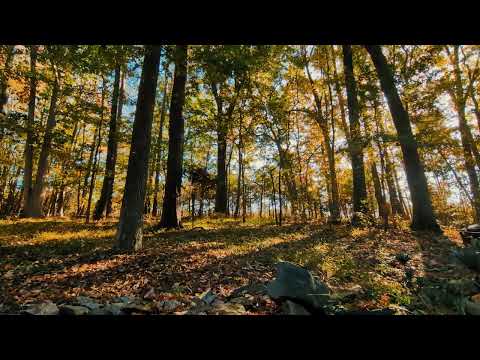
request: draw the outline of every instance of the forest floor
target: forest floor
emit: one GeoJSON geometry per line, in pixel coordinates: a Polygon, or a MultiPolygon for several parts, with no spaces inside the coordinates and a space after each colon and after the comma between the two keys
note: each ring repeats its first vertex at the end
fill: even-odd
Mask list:
{"type": "MultiPolygon", "coordinates": [[[[343,304],[346,309],[360,310],[383,308],[390,306],[399,307],[407,314],[457,314],[454,301],[446,302],[426,296],[422,290],[433,283],[438,290],[444,283],[457,283],[474,279],[475,274],[462,266],[451,262],[451,250],[463,246],[458,231],[445,228],[443,237],[414,233],[405,227],[385,230],[379,228],[355,229],[345,225],[330,226],[317,224],[286,224],[280,227],[257,220],[249,220],[245,224],[231,219],[204,219],[196,221],[194,230],[188,222],[184,229],[153,233],[148,231],[150,221],[146,227],[143,251],[135,254],[122,254],[112,249],[117,223],[107,222],[85,225],[82,221],[63,218],[36,220],[0,220],[0,313],[18,313],[23,305],[48,300],[58,303],[66,302],[80,295],[103,301],[120,296],[142,296],[151,288],[155,289],[157,298],[177,300],[188,305],[192,298],[208,289],[212,290],[219,299],[226,298],[234,289],[251,282],[271,280],[275,275],[275,263],[281,260],[290,261],[305,267],[317,275],[334,290],[361,289],[357,296],[345,298],[343,304]],[[405,264],[397,259],[399,254],[407,254],[410,258],[405,264]]],[[[256,300],[247,310],[247,314],[266,314],[279,313],[279,306],[264,297],[256,300]]]]}

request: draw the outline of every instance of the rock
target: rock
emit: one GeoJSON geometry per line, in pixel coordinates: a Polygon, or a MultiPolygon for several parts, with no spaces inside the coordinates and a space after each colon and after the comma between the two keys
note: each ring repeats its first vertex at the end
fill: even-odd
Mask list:
{"type": "Polygon", "coordinates": [[[87,307],[70,305],[61,305],[59,309],[60,309],[60,315],[78,316],[82,315],[86,315],[89,313],[89,309],[87,307]]]}
{"type": "Polygon", "coordinates": [[[122,303],[126,304],[133,303],[139,299],[133,296],[123,296],[121,297],[116,297],[112,299],[115,303],[122,303]]]}
{"type": "Polygon", "coordinates": [[[152,312],[152,307],[144,304],[128,304],[122,308],[121,311],[128,314],[137,313],[147,314],[152,312]]]}
{"type": "Polygon", "coordinates": [[[55,304],[50,301],[47,301],[42,303],[31,305],[30,305],[28,309],[24,311],[24,313],[32,315],[58,315],[59,313],[59,309],[56,304],[55,304]]]}
{"type": "Polygon", "coordinates": [[[184,305],[180,302],[175,300],[166,300],[156,303],[156,308],[161,312],[172,312],[178,308],[178,307],[184,305]]]}
{"type": "Polygon", "coordinates": [[[154,288],[150,288],[145,294],[143,297],[143,298],[147,300],[151,300],[155,299],[156,295],[154,288]]]}
{"type": "Polygon", "coordinates": [[[212,308],[211,313],[215,314],[216,315],[241,315],[245,314],[246,311],[243,305],[239,304],[231,303],[222,303],[212,308]]]}
{"type": "Polygon", "coordinates": [[[82,296],[78,296],[75,301],[78,305],[88,308],[90,310],[95,310],[100,308],[102,306],[94,300],[88,297],[82,296]]]}
{"type": "Polygon", "coordinates": [[[311,315],[304,307],[289,300],[286,300],[282,305],[282,309],[286,315],[311,315]]]}
{"type": "Polygon", "coordinates": [[[281,262],[277,264],[277,275],[276,279],[267,285],[267,291],[269,296],[275,300],[292,300],[293,302],[301,304],[316,311],[323,311],[322,308],[329,303],[330,298],[328,287],[312,275],[308,270],[289,262],[281,262]]]}
{"type": "Polygon", "coordinates": [[[480,315],[480,303],[472,302],[468,300],[466,300],[465,305],[465,313],[469,314],[470,315],[480,315]]]}
{"type": "Polygon", "coordinates": [[[234,290],[229,296],[229,298],[236,298],[241,296],[245,294],[256,295],[262,296],[267,294],[267,287],[262,283],[253,283],[241,287],[234,290]]]}
{"type": "Polygon", "coordinates": [[[186,313],[186,315],[199,315],[201,312],[205,312],[210,310],[213,308],[209,305],[205,304],[200,304],[189,309],[186,313]]]}
{"type": "Polygon", "coordinates": [[[216,298],[216,295],[210,290],[212,289],[209,289],[205,291],[198,297],[207,304],[211,305],[216,298]]]}
{"type": "Polygon", "coordinates": [[[105,306],[90,313],[92,315],[123,315],[123,308],[127,305],[124,303],[112,303],[110,304],[106,304],[105,306]]]}

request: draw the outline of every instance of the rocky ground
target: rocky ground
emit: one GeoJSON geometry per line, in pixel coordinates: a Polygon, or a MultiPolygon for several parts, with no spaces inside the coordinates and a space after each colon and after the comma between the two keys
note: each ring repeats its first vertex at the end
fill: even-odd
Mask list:
{"type": "Polygon", "coordinates": [[[446,229],[441,237],[410,232],[405,226],[387,230],[375,227],[354,229],[347,225],[287,224],[281,227],[257,221],[244,224],[230,220],[204,220],[196,223],[193,231],[188,225],[181,231],[155,232],[146,230],[145,250],[137,254],[123,254],[112,250],[115,223],[84,224],[76,220],[64,219],[0,221],[0,285],[0,312],[10,314],[121,315],[150,314],[201,315],[344,314],[479,314],[480,294],[476,249],[464,249],[457,230],[446,229]]]}

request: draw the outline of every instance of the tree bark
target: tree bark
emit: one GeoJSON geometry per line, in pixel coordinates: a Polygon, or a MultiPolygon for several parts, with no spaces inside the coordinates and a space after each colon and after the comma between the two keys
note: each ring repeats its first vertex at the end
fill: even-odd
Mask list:
{"type": "Polygon", "coordinates": [[[116,242],[119,249],[130,251],[136,251],[142,249],[143,235],[143,209],[149,163],[148,161],[151,139],[151,132],[159,67],[161,47],[156,45],[150,45],[145,47],[145,53],[140,84],[139,87],[137,101],[127,173],[121,210],[118,228],[116,236],[116,242]]]}
{"type": "Polygon", "coordinates": [[[162,156],[163,132],[165,118],[167,98],[168,79],[167,66],[165,68],[164,89],[162,99],[161,111],[160,115],[159,130],[155,150],[157,153],[155,164],[155,173],[154,190],[152,210],[152,215],[156,217],[158,216],[158,197],[160,180],[160,176],[162,156]]]}
{"type": "Polygon", "coordinates": [[[39,158],[35,182],[32,192],[31,207],[25,212],[31,214],[32,217],[43,217],[42,204],[42,199],[44,188],[44,182],[45,176],[48,170],[48,158],[51,150],[52,132],[56,124],[56,110],[59,93],[59,83],[58,76],[54,70],[55,74],[54,75],[55,77],[53,85],[50,105],[44,138],[39,158]]]}
{"type": "Polygon", "coordinates": [[[353,211],[356,212],[366,213],[368,211],[367,204],[367,194],[365,176],[363,153],[363,141],[361,136],[359,118],[359,109],[357,97],[357,91],[353,65],[352,50],[350,45],[343,45],[343,58],[347,95],[350,129],[350,148],[352,168],[353,184],[353,211]]]}
{"type": "Polygon", "coordinates": [[[93,220],[97,221],[101,219],[109,201],[111,201],[113,190],[117,152],[117,127],[118,109],[120,88],[121,68],[120,64],[117,64],[115,70],[115,76],[112,96],[111,115],[109,126],[109,130],[105,171],[100,197],[96,204],[93,215],[93,220]]]}
{"type": "Polygon", "coordinates": [[[15,47],[14,45],[8,45],[6,48],[7,52],[5,60],[4,68],[0,77],[0,113],[5,113],[4,107],[8,101],[8,80],[11,66],[14,55],[15,47]]]}
{"type": "Polygon", "coordinates": [[[185,90],[187,75],[187,46],[183,45],[177,45],[175,51],[175,69],[170,107],[169,132],[169,146],[167,164],[167,170],[164,196],[161,220],[159,226],[166,228],[178,228],[182,226],[181,221],[181,194],[183,163],[184,137],[184,126],[183,109],[185,98],[185,90]]]}
{"type": "Polygon", "coordinates": [[[35,116],[36,88],[37,84],[36,71],[37,47],[33,44],[30,48],[30,70],[31,74],[30,79],[30,87],[27,122],[26,127],[27,135],[24,158],[25,158],[24,177],[24,186],[23,207],[24,211],[23,216],[28,217],[33,216],[32,209],[32,193],[33,189],[32,185],[33,163],[33,128],[35,116]]]}
{"type": "Polygon", "coordinates": [[[423,165],[418,152],[418,146],[413,134],[409,117],[402,103],[397,90],[392,73],[383,54],[380,46],[376,45],[367,45],[365,46],[371,57],[378,75],[382,89],[387,99],[391,114],[396,128],[404,159],[410,193],[412,204],[412,219],[411,228],[415,230],[429,230],[440,233],[441,231],[434,215],[429,191],[423,165]]]}

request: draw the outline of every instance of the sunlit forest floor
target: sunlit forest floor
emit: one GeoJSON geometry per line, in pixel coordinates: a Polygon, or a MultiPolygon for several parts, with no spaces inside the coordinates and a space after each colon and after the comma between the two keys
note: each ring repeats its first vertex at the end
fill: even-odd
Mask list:
{"type": "MultiPolygon", "coordinates": [[[[60,303],[81,295],[104,301],[116,296],[143,295],[150,287],[165,298],[178,300],[186,304],[197,294],[211,288],[220,299],[228,296],[234,289],[253,281],[267,281],[275,276],[275,263],[280,260],[290,261],[305,267],[326,281],[331,288],[339,291],[353,288],[362,289],[355,297],[345,297],[343,304],[346,309],[358,310],[397,307],[407,314],[440,314],[457,313],[454,301],[442,301],[425,295],[425,288],[438,288],[447,283],[456,283],[473,279],[475,274],[462,266],[451,262],[451,250],[463,246],[458,231],[444,228],[445,236],[435,238],[430,235],[413,233],[405,226],[385,231],[381,228],[354,229],[347,225],[287,224],[280,227],[260,220],[250,220],[245,223],[231,219],[208,219],[196,220],[194,229],[187,221],[185,229],[153,233],[148,230],[153,221],[147,223],[144,241],[144,250],[136,254],[123,254],[112,250],[116,223],[85,224],[78,220],[55,218],[56,219],[0,221],[0,313],[15,313],[20,311],[22,305],[47,300],[60,303]],[[396,258],[401,254],[408,254],[411,259],[404,264],[396,258]]],[[[274,302],[261,298],[246,310],[248,314],[272,314],[281,311],[274,302]]]]}

